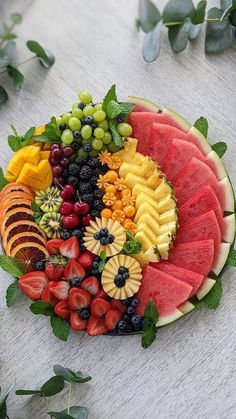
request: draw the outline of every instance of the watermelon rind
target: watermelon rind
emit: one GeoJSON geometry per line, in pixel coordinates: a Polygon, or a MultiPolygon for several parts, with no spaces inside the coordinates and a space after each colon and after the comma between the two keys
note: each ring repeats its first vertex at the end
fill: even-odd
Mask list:
{"type": "MultiPolygon", "coordinates": [[[[214,172],[217,177],[218,180],[222,180],[223,178],[228,177],[227,170],[226,172],[225,166],[222,160],[217,153],[213,150],[206,156],[208,160],[211,160],[212,167],[211,168],[214,167],[214,172]]],[[[210,166],[207,161],[207,164],[210,166]]]]}
{"type": "Polygon", "coordinates": [[[230,181],[228,177],[226,177],[219,182],[219,183],[222,187],[224,190],[225,200],[224,211],[227,212],[234,213],[235,211],[235,200],[234,193],[231,182],[230,181]]]}
{"type": "Polygon", "coordinates": [[[190,301],[186,301],[186,302],[182,304],[179,307],[178,305],[178,310],[180,310],[184,315],[189,313],[190,312],[194,309],[195,309],[195,307],[190,301]]]}
{"type": "Polygon", "coordinates": [[[211,278],[207,277],[204,281],[200,288],[199,289],[196,294],[196,296],[198,299],[199,300],[203,299],[210,291],[212,289],[216,282],[217,281],[211,278]]]}
{"type": "Polygon", "coordinates": [[[187,134],[191,135],[196,139],[199,146],[199,148],[205,155],[209,154],[212,150],[211,146],[208,141],[203,135],[196,127],[192,126],[187,133],[187,134]]]}
{"type": "Polygon", "coordinates": [[[224,267],[228,257],[231,245],[229,244],[231,243],[221,243],[217,251],[217,256],[214,261],[212,266],[211,270],[214,274],[218,276],[221,272],[224,267]]]}
{"type": "Polygon", "coordinates": [[[224,217],[223,221],[224,223],[224,231],[222,239],[226,242],[233,244],[234,240],[235,240],[236,228],[236,220],[235,213],[224,217]]]}
{"type": "Polygon", "coordinates": [[[170,324],[174,322],[184,315],[180,310],[176,309],[172,314],[167,316],[159,317],[159,319],[157,323],[157,327],[162,327],[170,324]]]}
{"type": "Polygon", "coordinates": [[[128,96],[128,102],[132,103],[133,104],[139,106],[137,105],[142,105],[145,109],[146,112],[158,112],[160,109],[160,107],[153,102],[150,101],[146,99],[134,96],[128,96]]]}
{"type": "Polygon", "coordinates": [[[168,115],[171,119],[176,120],[181,130],[187,133],[191,127],[191,124],[185,119],[180,115],[171,109],[167,108],[164,108],[162,112],[164,113],[162,114],[168,115]]]}

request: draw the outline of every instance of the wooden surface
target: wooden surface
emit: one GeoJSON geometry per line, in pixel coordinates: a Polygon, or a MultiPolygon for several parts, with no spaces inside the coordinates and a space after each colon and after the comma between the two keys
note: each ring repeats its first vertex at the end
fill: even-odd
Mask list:
{"type": "MultiPolygon", "coordinates": [[[[110,338],[106,337],[92,338],[72,332],[67,343],[60,342],[52,335],[47,318],[34,316],[28,309],[29,301],[23,300],[10,310],[6,308],[4,294],[12,278],[1,272],[0,291],[0,386],[16,380],[17,388],[36,387],[50,377],[53,364],[57,363],[90,373],[93,377],[93,382],[75,389],[73,403],[87,406],[90,410],[90,419],[124,419],[146,418],[150,419],[193,418],[236,419],[236,316],[235,303],[236,289],[235,272],[228,270],[224,275],[224,296],[221,307],[215,312],[208,311],[194,312],[172,325],[159,331],[156,343],[147,351],[141,349],[139,336],[110,338]]],[[[93,91],[98,101],[111,84],[117,83],[119,96],[124,99],[128,94],[147,97],[161,105],[172,107],[193,122],[202,114],[208,118],[210,125],[210,136],[213,142],[226,139],[229,147],[225,160],[232,181],[236,181],[235,113],[236,109],[235,69],[236,49],[231,49],[221,56],[205,57],[202,37],[181,55],[174,57],[167,40],[167,33],[163,35],[161,55],[156,63],[149,65],[143,62],[140,51],[142,34],[137,34],[134,25],[137,6],[137,0],[37,0],[25,12],[24,23],[15,29],[20,37],[20,58],[25,60],[29,55],[24,46],[26,39],[36,39],[56,54],[56,64],[47,74],[35,61],[21,68],[27,78],[23,89],[18,95],[9,87],[10,101],[0,109],[0,127],[1,145],[0,162],[4,169],[11,154],[5,145],[12,123],[23,133],[28,127],[47,121],[49,117],[67,110],[76,97],[77,91],[85,89],[93,91]]],[[[17,398],[13,394],[9,400],[9,418],[14,419],[42,419],[47,418],[43,402],[33,397],[17,398]]],[[[21,11],[28,5],[26,1],[0,0],[0,18],[10,11],[21,11]]],[[[65,405],[59,395],[51,405],[59,410],[65,405]]]]}

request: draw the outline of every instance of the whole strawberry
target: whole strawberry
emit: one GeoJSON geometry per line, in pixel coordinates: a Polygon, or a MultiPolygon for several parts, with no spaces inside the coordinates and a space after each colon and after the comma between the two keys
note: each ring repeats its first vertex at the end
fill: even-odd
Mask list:
{"type": "Polygon", "coordinates": [[[53,280],[55,281],[63,279],[65,267],[67,263],[67,259],[65,257],[58,255],[51,255],[47,260],[45,267],[45,271],[47,276],[49,280],[53,280]]]}

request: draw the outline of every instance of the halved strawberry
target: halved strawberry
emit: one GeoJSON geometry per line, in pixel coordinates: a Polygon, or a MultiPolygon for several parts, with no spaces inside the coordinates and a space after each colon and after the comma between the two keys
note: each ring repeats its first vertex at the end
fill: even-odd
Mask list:
{"type": "Polygon", "coordinates": [[[67,320],[68,319],[70,318],[70,310],[68,304],[68,298],[57,303],[55,307],[54,308],[54,312],[60,317],[67,320]]]}
{"type": "Polygon", "coordinates": [[[84,330],[86,329],[87,322],[86,320],[82,320],[78,312],[72,311],[70,314],[70,323],[71,329],[75,331],[84,330]]]}
{"type": "Polygon", "coordinates": [[[100,298],[106,300],[110,299],[109,298],[109,297],[103,289],[101,288],[98,292],[96,296],[96,298],[100,298]]]}
{"type": "Polygon", "coordinates": [[[69,286],[68,282],[64,281],[50,281],[49,286],[50,284],[50,292],[59,300],[63,300],[67,298],[68,296],[70,286],[69,286]]]}
{"type": "Polygon", "coordinates": [[[62,278],[64,275],[64,270],[67,263],[67,259],[60,255],[53,255],[49,257],[46,262],[45,269],[46,274],[50,281],[51,280],[56,281],[62,279],[62,278]]]}
{"type": "Polygon", "coordinates": [[[79,278],[82,280],[85,276],[85,271],[82,267],[76,260],[72,259],[67,263],[67,264],[64,271],[64,276],[66,281],[69,281],[74,278],[79,278]]]}
{"type": "Polygon", "coordinates": [[[127,309],[127,305],[126,307],[120,300],[116,300],[114,299],[110,301],[111,308],[117,310],[122,313],[125,313],[127,309]]]}
{"type": "Polygon", "coordinates": [[[94,296],[98,293],[100,286],[98,279],[94,276],[91,276],[84,279],[81,285],[81,288],[87,291],[94,296]]]}
{"type": "Polygon", "coordinates": [[[111,309],[110,311],[109,309],[105,315],[105,318],[104,323],[106,327],[109,331],[114,330],[117,324],[121,319],[122,317],[122,313],[119,311],[115,309],[111,309]]]}
{"type": "Polygon", "coordinates": [[[71,310],[81,310],[82,308],[86,308],[89,306],[92,299],[92,297],[87,291],[77,288],[71,288],[69,292],[69,296],[68,300],[69,306],[71,310]]]}
{"type": "Polygon", "coordinates": [[[92,302],[91,306],[91,310],[92,316],[97,317],[101,317],[105,315],[107,311],[111,309],[110,303],[107,301],[103,299],[99,298],[95,298],[92,302]]]}
{"type": "Polygon", "coordinates": [[[92,267],[93,262],[96,256],[92,253],[91,252],[87,250],[80,254],[77,260],[80,264],[86,271],[90,271],[92,267]]]}
{"type": "Polygon", "coordinates": [[[60,248],[61,244],[65,241],[62,239],[52,239],[48,241],[46,245],[46,248],[50,255],[59,255],[60,253],[60,248]]]}
{"type": "Polygon", "coordinates": [[[99,318],[91,316],[88,321],[87,328],[87,332],[90,336],[94,336],[101,335],[105,334],[108,330],[106,327],[102,318],[99,318]]]}
{"type": "Polygon", "coordinates": [[[65,241],[60,245],[60,254],[70,259],[74,259],[78,258],[80,251],[78,239],[74,236],[72,236],[72,237],[65,241]]]}
{"type": "Polygon", "coordinates": [[[36,272],[31,272],[24,275],[19,279],[18,283],[20,288],[23,292],[26,295],[31,299],[37,300],[41,298],[41,295],[44,289],[48,282],[48,279],[45,273],[46,272],[34,271],[36,272]]]}
{"type": "Polygon", "coordinates": [[[41,295],[41,297],[40,299],[44,302],[46,302],[54,306],[58,303],[58,299],[52,294],[51,289],[51,282],[49,282],[45,287],[41,295]]]}

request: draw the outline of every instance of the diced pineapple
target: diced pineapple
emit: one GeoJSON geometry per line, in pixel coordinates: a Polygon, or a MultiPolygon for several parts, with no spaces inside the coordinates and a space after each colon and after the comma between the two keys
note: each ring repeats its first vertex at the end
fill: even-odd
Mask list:
{"type": "Polygon", "coordinates": [[[156,162],[154,161],[150,158],[146,156],[144,162],[142,164],[142,170],[141,172],[143,176],[148,177],[152,175],[155,170],[156,170],[157,166],[156,162]]]}
{"type": "Polygon", "coordinates": [[[168,232],[157,236],[157,237],[155,241],[155,244],[160,245],[158,244],[169,243],[173,242],[173,241],[175,237],[171,231],[168,232]]]}
{"type": "Polygon", "coordinates": [[[164,176],[160,171],[156,169],[152,175],[151,174],[147,180],[147,186],[148,186],[153,189],[155,189],[159,186],[162,181],[164,176]]]}
{"type": "Polygon", "coordinates": [[[169,183],[168,183],[166,179],[163,179],[160,185],[156,188],[154,194],[155,192],[156,199],[158,199],[158,200],[164,197],[172,192],[172,189],[169,183]]]}
{"type": "Polygon", "coordinates": [[[168,260],[169,258],[170,247],[168,243],[163,243],[165,244],[161,244],[157,246],[161,256],[161,259],[168,260]]]}
{"type": "Polygon", "coordinates": [[[155,243],[156,238],[157,240],[157,235],[156,231],[152,228],[146,223],[139,223],[137,228],[137,232],[144,231],[148,237],[152,242],[153,243],[155,243]]]}
{"type": "Polygon", "coordinates": [[[164,224],[174,221],[178,221],[177,210],[176,208],[173,209],[169,210],[160,214],[159,219],[159,221],[161,225],[164,224]]]}
{"type": "MultiPolygon", "coordinates": [[[[124,148],[114,154],[114,155],[119,157],[122,161],[122,162],[126,162],[130,163],[133,159],[136,153],[137,146],[138,142],[138,140],[134,138],[126,138],[124,141],[124,148]]],[[[136,163],[135,161],[134,163],[136,163]]]]}
{"type": "Polygon", "coordinates": [[[143,202],[145,203],[141,204],[136,213],[134,220],[135,223],[138,223],[139,220],[142,215],[147,214],[148,216],[152,216],[158,223],[158,220],[159,216],[157,212],[148,202],[143,202]]]}
{"type": "Polygon", "coordinates": [[[157,207],[158,212],[162,214],[164,212],[168,210],[172,209],[176,207],[176,201],[172,194],[168,194],[167,196],[159,201],[157,207]]]}
{"type": "Polygon", "coordinates": [[[158,232],[158,235],[164,234],[169,232],[174,233],[176,233],[178,227],[178,223],[175,221],[172,222],[164,224],[161,225],[158,232]]]}
{"type": "Polygon", "coordinates": [[[138,254],[136,254],[130,255],[134,258],[139,262],[141,267],[145,266],[146,264],[158,262],[160,261],[160,254],[158,250],[157,246],[153,245],[153,246],[146,251],[147,252],[142,252],[138,254]]]}
{"type": "Polygon", "coordinates": [[[136,240],[138,240],[142,245],[143,250],[145,251],[149,249],[153,244],[151,240],[149,239],[144,231],[138,231],[135,235],[136,240]]]}
{"type": "Polygon", "coordinates": [[[129,173],[125,178],[125,184],[131,189],[133,189],[136,184],[140,184],[145,186],[146,185],[146,181],[143,177],[135,175],[136,174],[129,173]]]}
{"type": "Polygon", "coordinates": [[[159,224],[157,220],[151,214],[145,213],[139,218],[138,223],[139,226],[139,223],[146,224],[150,227],[153,231],[158,232],[159,228],[159,224]]]}
{"type": "Polygon", "coordinates": [[[129,173],[131,173],[137,176],[140,176],[141,166],[137,165],[138,164],[133,164],[125,162],[123,163],[122,163],[120,168],[119,171],[119,175],[121,178],[125,178],[129,173]]]}
{"type": "Polygon", "coordinates": [[[143,192],[142,192],[136,196],[135,206],[137,210],[143,202],[148,202],[155,210],[157,207],[157,201],[150,197],[150,196],[143,192]]]}
{"type": "Polygon", "coordinates": [[[151,188],[144,185],[140,183],[136,183],[133,188],[132,191],[132,195],[136,197],[140,194],[143,193],[144,193],[149,196],[155,200],[156,200],[154,192],[151,188]]]}

